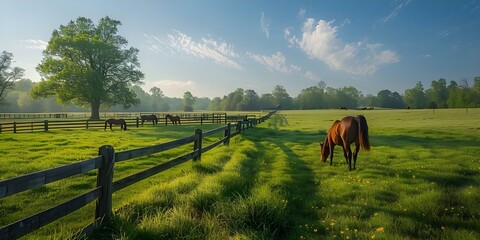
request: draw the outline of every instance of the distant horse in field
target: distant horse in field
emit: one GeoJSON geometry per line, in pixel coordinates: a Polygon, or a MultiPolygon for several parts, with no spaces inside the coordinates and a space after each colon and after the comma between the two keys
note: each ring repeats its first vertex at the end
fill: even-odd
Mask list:
{"type": "Polygon", "coordinates": [[[351,143],[355,142],[355,149],[353,153],[353,169],[355,169],[357,155],[360,147],[365,150],[369,151],[370,147],[368,135],[368,127],[367,122],[364,116],[360,115],[355,117],[351,116],[344,117],[342,120],[336,120],[328,132],[324,142],[320,143],[321,149],[321,159],[324,163],[329,156],[330,158],[330,165],[332,165],[334,151],[334,147],[338,145],[342,146],[345,158],[349,166],[350,171],[352,168],[352,152],[350,146],[351,143]]]}
{"type": "Polygon", "coordinates": [[[173,116],[169,114],[168,115],[167,113],[166,118],[171,119],[169,120],[173,123],[172,124],[176,125],[178,124],[176,123],[181,124],[180,119],[180,117],[178,116],[173,116]]]}
{"type": "Polygon", "coordinates": [[[344,107],[342,106],[338,108],[341,110],[348,110],[347,107],[344,107]]]}
{"type": "Polygon", "coordinates": [[[106,120],[105,123],[104,132],[106,129],[108,124],[111,130],[113,132],[112,125],[120,125],[122,131],[123,130],[127,130],[127,125],[125,120],[123,119],[111,119],[113,118],[106,120]]]}
{"type": "Polygon", "coordinates": [[[152,114],[150,115],[141,115],[142,126],[143,126],[145,121],[152,121],[153,126],[158,124],[158,119],[156,115],[152,114]]]}

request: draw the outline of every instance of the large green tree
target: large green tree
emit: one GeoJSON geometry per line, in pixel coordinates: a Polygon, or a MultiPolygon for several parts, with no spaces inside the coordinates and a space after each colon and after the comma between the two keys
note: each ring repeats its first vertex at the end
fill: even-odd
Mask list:
{"type": "Polygon", "coordinates": [[[424,90],[423,85],[421,82],[417,82],[416,86],[410,89],[406,89],[404,95],[403,99],[406,106],[414,108],[423,108],[427,107],[427,99],[424,90]]]}
{"type": "Polygon", "coordinates": [[[13,54],[5,51],[0,54],[0,105],[4,103],[6,96],[7,91],[13,88],[16,81],[18,81],[23,78],[24,73],[24,69],[17,67],[12,68],[11,63],[13,58],[13,54]]]}
{"type": "Polygon", "coordinates": [[[239,104],[239,110],[245,111],[246,110],[259,110],[260,108],[259,104],[260,102],[260,98],[258,94],[253,90],[252,89],[248,89],[244,91],[244,94],[243,99],[239,104]]]}
{"type": "Polygon", "coordinates": [[[286,109],[292,109],[293,107],[293,100],[288,93],[284,87],[280,85],[276,85],[273,91],[272,90],[272,94],[274,98],[274,102],[277,108],[286,109]]]}
{"type": "Polygon", "coordinates": [[[302,90],[300,91],[302,92],[298,95],[297,100],[298,108],[301,109],[318,109],[325,108],[325,106],[323,96],[324,90],[317,86],[313,86],[302,90]]]}
{"type": "Polygon", "coordinates": [[[150,92],[154,98],[154,102],[152,106],[154,110],[155,111],[159,111],[159,103],[158,103],[164,96],[163,92],[160,88],[156,87],[152,87],[150,90],[150,92]]]}
{"type": "Polygon", "coordinates": [[[189,112],[193,111],[193,106],[195,103],[195,98],[190,91],[188,91],[184,93],[183,97],[184,111],[189,112]]]}
{"type": "Polygon", "coordinates": [[[439,108],[446,108],[447,106],[448,94],[447,83],[445,79],[442,78],[438,80],[433,80],[431,83],[431,88],[426,90],[425,93],[429,101],[429,103],[430,107],[434,108],[435,106],[439,108]]]}
{"type": "Polygon", "coordinates": [[[397,92],[390,92],[392,91],[386,89],[379,92],[378,91],[377,98],[377,103],[379,107],[388,108],[403,108],[404,106],[403,100],[401,95],[397,92]]]}
{"type": "Polygon", "coordinates": [[[91,119],[99,119],[99,112],[101,103],[106,106],[121,105],[125,108],[140,103],[130,86],[134,84],[141,84],[144,75],[139,69],[140,65],[137,56],[139,50],[133,47],[127,48],[128,41],[118,34],[118,27],[121,23],[108,17],[101,18],[96,26],[90,19],[80,17],[75,21],[70,21],[66,26],[62,25],[54,31],[46,49],[43,53],[44,57],[36,69],[42,75],[42,80],[30,93],[35,98],[44,98],[56,95],[58,101],[63,104],[73,104],[84,107],[91,107],[91,119]]]}

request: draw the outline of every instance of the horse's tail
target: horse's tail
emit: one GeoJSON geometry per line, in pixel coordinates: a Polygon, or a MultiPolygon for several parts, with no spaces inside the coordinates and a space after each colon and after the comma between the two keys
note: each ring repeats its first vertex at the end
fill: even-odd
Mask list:
{"type": "Polygon", "coordinates": [[[359,115],[355,118],[358,123],[359,138],[359,142],[362,149],[369,151],[370,149],[369,139],[368,134],[368,127],[366,119],[363,115],[359,115]]]}

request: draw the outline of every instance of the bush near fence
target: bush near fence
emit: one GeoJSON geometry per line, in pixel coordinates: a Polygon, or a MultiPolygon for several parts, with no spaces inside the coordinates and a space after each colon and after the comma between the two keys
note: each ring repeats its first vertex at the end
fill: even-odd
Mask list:
{"type": "MultiPolygon", "coordinates": [[[[7,123],[0,123],[0,133],[5,132],[9,132],[18,133],[23,132],[46,131],[54,129],[77,129],[81,128],[85,129],[94,128],[105,128],[105,120],[54,120],[32,121],[23,121],[7,123]]],[[[188,113],[186,114],[178,114],[181,118],[181,124],[186,125],[221,124],[226,124],[230,122],[234,122],[257,118],[257,116],[252,114],[246,114],[228,115],[225,113],[217,114],[219,113],[213,113],[209,114],[205,113],[197,114],[188,113]]],[[[124,118],[129,128],[134,127],[140,127],[141,123],[140,116],[154,114],[159,118],[159,124],[171,125],[171,122],[166,117],[165,113],[161,114],[155,113],[141,113],[135,118],[124,118]]],[[[129,117],[134,114],[128,113],[115,113],[114,116],[118,118],[125,117],[129,117]]],[[[52,116],[52,114],[46,114],[43,116],[52,116]]],[[[152,122],[145,122],[144,125],[148,124],[152,122]]]]}
{"type": "Polygon", "coordinates": [[[96,188],[56,206],[31,216],[25,218],[0,228],[0,240],[13,239],[19,238],[36,230],[81,208],[96,200],[95,219],[81,231],[81,236],[90,233],[95,225],[107,223],[111,220],[113,193],[140,181],[193,159],[195,161],[200,160],[202,154],[221,144],[228,144],[230,139],[243,131],[267,120],[276,111],[274,111],[258,119],[252,119],[238,122],[234,124],[229,123],[224,126],[205,132],[197,128],[194,135],[184,138],[153,146],[119,152],[115,152],[113,146],[101,146],[97,157],[79,162],[0,181],[0,198],[6,197],[73,176],[86,173],[98,168],[96,188]],[[153,154],[179,147],[193,142],[193,151],[150,168],[113,182],[114,167],[115,163],[153,154]],[[223,137],[209,146],[202,146],[202,138],[223,132],[223,137]]]}

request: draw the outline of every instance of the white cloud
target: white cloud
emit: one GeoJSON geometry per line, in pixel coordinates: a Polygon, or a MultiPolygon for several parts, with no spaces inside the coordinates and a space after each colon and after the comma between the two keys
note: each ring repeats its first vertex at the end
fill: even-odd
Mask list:
{"type": "Polygon", "coordinates": [[[28,40],[19,40],[23,43],[24,43],[26,48],[33,49],[45,50],[48,44],[49,43],[42,40],[38,40],[30,39],[28,40]]]}
{"type": "Polygon", "coordinates": [[[194,82],[190,80],[186,81],[172,80],[158,80],[160,81],[156,81],[155,84],[161,87],[176,87],[183,88],[187,87],[195,85],[194,84],[194,82]]]}
{"type": "Polygon", "coordinates": [[[170,55],[176,55],[181,53],[199,58],[212,60],[217,63],[232,68],[241,70],[242,66],[233,60],[239,56],[236,54],[232,45],[225,42],[219,42],[212,39],[202,38],[199,42],[195,41],[189,36],[176,30],[176,34],[167,34],[166,39],[164,39],[154,36],[144,34],[149,44],[148,49],[155,52],[164,52],[170,55]]]}
{"type": "Polygon", "coordinates": [[[162,80],[150,81],[145,81],[145,84],[141,86],[144,90],[144,91],[149,92],[149,91],[152,87],[156,87],[160,88],[165,95],[169,97],[175,97],[182,96],[185,91],[190,91],[195,88],[195,82],[190,80],[177,80],[166,79],[162,80]]]}
{"type": "Polygon", "coordinates": [[[260,27],[262,31],[266,36],[267,39],[269,39],[270,35],[269,31],[270,21],[271,20],[267,19],[263,11],[261,14],[260,25],[260,27]]]}
{"type": "Polygon", "coordinates": [[[317,59],[327,64],[330,69],[344,71],[356,75],[370,75],[375,73],[378,69],[380,65],[395,63],[400,60],[396,53],[390,50],[382,50],[382,45],[377,43],[368,43],[360,41],[351,43],[345,42],[337,36],[338,27],[333,25],[333,21],[320,20],[317,22],[312,18],[308,18],[304,24],[302,31],[302,36],[298,39],[295,35],[288,41],[294,42],[308,55],[312,58],[317,59]]]}
{"type": "Polygon", "coordinates": [[[307,79],[314,80],[318,80],[318,79],[317,75],[313,72],[308,70],[308,71],[305,72],[304,75],[307,79]]]}
{"type": "Polygon", "coordinates": [[[286,73],[291,73],[301,71],[301,67],[294,65],[287,65],[286,63],[286,59],[281,52],[278,52],[270,56],[255,54],[251,53],[247,53],[250,57],[254,61],[263,65],[269,70],[272,71],[276,71],[286,73]]]}

